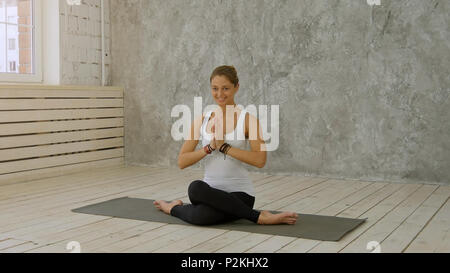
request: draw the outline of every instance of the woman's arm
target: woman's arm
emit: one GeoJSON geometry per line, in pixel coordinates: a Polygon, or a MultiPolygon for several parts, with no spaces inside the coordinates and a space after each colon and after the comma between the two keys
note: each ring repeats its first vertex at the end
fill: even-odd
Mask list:
{"type": "Polygon", "coordinates": [[[251,151],[244,150],[233,147],[229,148],[227,155],[231,156],[241,161],[256,167],[261,168],[265,167],[266,159],[266,149],[260,149],[265,147],[265,143],[261,136],[260,127],[259,122],[257,118],[248,114],[246,117],[245,121],[246,135],[250,135],[249,140],[251,148],[251,151]],[[256,131],[256,139],[254,136],[256,131]]]}
{"type": "Polygon", "coordinates": [[[204,158],[207,154],[202,148],[195,151],[196,146],[197,146],[199,141],[198,137],[194,137],[194,132],[199,132],[203,119],[202,115],[198,120],[191,125],[190,139],[185,141],[180,151],[178,158],[178,165],[181,170],[192,165],[204,158]]]}

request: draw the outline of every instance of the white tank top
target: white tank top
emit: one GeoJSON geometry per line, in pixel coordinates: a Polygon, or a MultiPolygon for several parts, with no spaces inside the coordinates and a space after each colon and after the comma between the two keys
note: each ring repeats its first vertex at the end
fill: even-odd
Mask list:
{"type": "MultiPolygon", "coordinates": [[[[245,163],[232,157],[227,155],[224,161],[224,154],[219,152],[218,148],[209,155],[204,158],[205,162],[205,171],[203,181],[215,188],[228,192],[244,192],[252,196],[255,196],[254,187],[247,170],[243,165],[245,163]]],[[[249,147],[248,139],[245,139],[245,110],[241,110],[237,123],[236,129],[232,132],[225,135],[225,142],[236,148],[244,150],[250,150],[249,147]]],[[[205,116],[201,127],[202,147],[208,145],[213,137],[213,135],[206,132],[207,124],[213,111],[208,111],[205,116]]]]}

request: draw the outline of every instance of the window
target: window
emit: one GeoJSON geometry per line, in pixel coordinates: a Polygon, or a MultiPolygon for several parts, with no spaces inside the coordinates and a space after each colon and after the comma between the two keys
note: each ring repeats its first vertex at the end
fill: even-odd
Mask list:
{"type": "Polygon", "coordinates": [[[42,82],[41,44],[41,0],[0,0],[0,82],[42,82]]]}
{"type": "Polygon", "coordinates": [[[15,50],[15,39],[9,39],[9,48],[7,49],[11,50],[15,50]]]}
{"type": "Polygon", "coordinates": [[[10,68],[9,72],[15,72],[16,70],[16,63],[17,62],[14,61],[10,62],[10,67],[9,70],[10,68]]]}

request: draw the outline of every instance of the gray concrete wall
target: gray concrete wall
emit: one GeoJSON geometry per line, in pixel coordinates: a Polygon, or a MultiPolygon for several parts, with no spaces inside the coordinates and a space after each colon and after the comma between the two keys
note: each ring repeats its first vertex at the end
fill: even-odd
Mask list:
{"type": "Polygon", "coordinates": [[[193,108],[194,96],[203,96],[205,105],[213,103],[209,88],[209,76],[216,65],[231,64],[237,68],[241,81],[241,88],[236,98],[238,104],[247,105],[251,104],[280,105],[280,145],[278,150],[268,154],[268,162],[262,170],[248,166],[251,171],[284,174],[306,174],[338,178],[415,182],[450,183],[450,18],[450,3],[446,0],[381,0],[382,5],[370,7],[365,0],[303,0],[281,1],[263,0],[228,1],[196,0],[190,1],[112,0],[111,7],[112,41],[112,84],[124,86],[126,95],[126,161],[130,164],[176,166],[177,156],[182,143],[171,140],[170,129],[175,119],[169,115],[174,104],[186,104],[193,108]]]}

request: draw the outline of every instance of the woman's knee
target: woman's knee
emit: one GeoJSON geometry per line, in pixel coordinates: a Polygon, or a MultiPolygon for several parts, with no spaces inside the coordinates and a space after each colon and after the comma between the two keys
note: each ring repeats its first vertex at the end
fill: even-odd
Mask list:
{"type": "Polygon", "coordinates": [[[209,185],[205,182],[201,180],[196,180],[192,182],[191,182],[188,188],[188,194],[190,198],[196,199],[201,198],[205,190],[209,185]]]}

